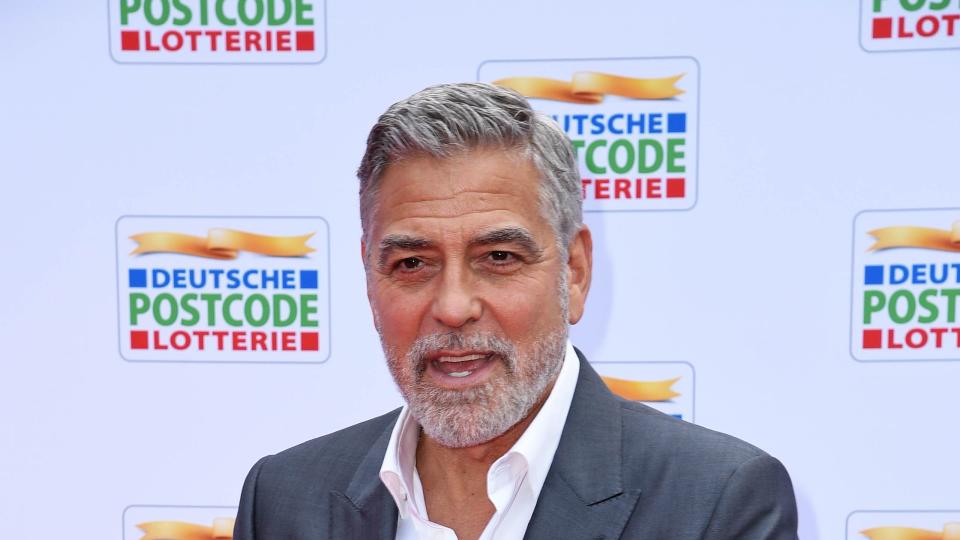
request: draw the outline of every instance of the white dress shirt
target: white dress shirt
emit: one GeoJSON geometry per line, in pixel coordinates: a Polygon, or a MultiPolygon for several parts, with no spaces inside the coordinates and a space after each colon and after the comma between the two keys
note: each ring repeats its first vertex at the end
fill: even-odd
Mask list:
{"type": "MultiPolygon", "coordinates": [[[[562,367],[552,390],[538,413],[512,448],[492,464],[487,474],[487,493],[496,510],[480,536],[480,540],[522,539],[530,520],[555,454],[571,403],[579,373],[579,359],[568,341],[562,367]]],[[[431,522],[428,518],[423,490],[416,467],[416,453],[420,427],[405,405],[402,410],[391,435],[379,476],[398,506],[399,516],[396,540],[434,539],[439,540],[458,540],[455,532],[450,528],[431,522]]]]}

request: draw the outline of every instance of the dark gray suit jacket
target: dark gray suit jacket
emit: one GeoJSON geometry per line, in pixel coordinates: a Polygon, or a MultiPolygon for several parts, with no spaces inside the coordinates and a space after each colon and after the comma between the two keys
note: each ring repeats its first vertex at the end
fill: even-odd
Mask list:
{"type": "MultiPolygon", "coordinates": [[[[640,403],[625,401],[613,395],[581,354],[579,378],[562,437],[524,538],[539,539],[760,540],[796,540],[796,507],[790,478],[781,463],[762,451],[742,441],[665,415],[640,403]]],[[[399,512],[378,474],[399,409],[385,415],[305,443],[255,463],[244,484],[233,540],[394,539],[399,512]]]]}

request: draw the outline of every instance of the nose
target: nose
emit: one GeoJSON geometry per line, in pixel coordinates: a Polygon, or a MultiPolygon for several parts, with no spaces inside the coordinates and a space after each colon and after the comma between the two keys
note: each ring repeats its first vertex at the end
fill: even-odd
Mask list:
{"type": "Polygon", "coordinates": [[[441,278],[437,284],[436,294],[432,306],[432,316],[439,323],[450,328],[460,328],[472,321],[478,321],[482,313],[482,304],[472,280],[469,272],[455,265],[450,265],[445,268],[441,278]]]}

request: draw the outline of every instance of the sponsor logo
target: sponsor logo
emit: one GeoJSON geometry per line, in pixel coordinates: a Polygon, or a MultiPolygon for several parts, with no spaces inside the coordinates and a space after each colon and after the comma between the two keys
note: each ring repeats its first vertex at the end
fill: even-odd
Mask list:
{"type": "Polygon", "coordinates": [[[958,300],[960,296],[960,209],[941,210],[871,211],[859,213],[854,222],[852,325],[852,354],[859,361],[960,360],[960,323],[958,319],[958,300]]]}
{"type": "Polygon", "coordinates": [[[123,359],[141,361],[287,362],[325,362],[330,352],[328,229],[323,218],[157,217],[120,217],[116,227],[117,241],[120,349],[123,359]]]}
{"type": "Polygon", "coordinates": [[[318,63],[325,57],[325,0],[108,0],[110,21],[110,44],[112,57],[119,62],[144,63],[318,63]]]}
{"type": "Polygon", "coordinates": [[[848,516],[847,523],[846,540],[960,540],[960,511],[855,511],[848,516]]]}
{"type": "Polygon", "coordinates": [[[685,362],[590,362],[613,393],[625,399],[642,402],[665,413],[686,421],[694,422],[694,405],[695,375],[693,366],[685,362]]]}
{"type": "Polygon", "coordinates": [[[209,506],[161,506],[135,505],[125,508],[123,515],[123,540],[225,540],[232,539],[237,507],[209,506]]]}
{"type": "Polygon", "coordinates": [[[653,58],[645,59],[510,61],[486,61],[478,69],[478,79],[513,89],[529,98],[533,107],[553,117],[571,138],[579,162],[584,211],[637,211],[690,209],[696,204],[699,106],[699,66],[694,58],[653,58]]]}
{"type": "Polygon", "coordinates": [[[960,4],[955,0],[861,0],[861,46],[868,51],[892,51],[960,48],[960,4]]]}

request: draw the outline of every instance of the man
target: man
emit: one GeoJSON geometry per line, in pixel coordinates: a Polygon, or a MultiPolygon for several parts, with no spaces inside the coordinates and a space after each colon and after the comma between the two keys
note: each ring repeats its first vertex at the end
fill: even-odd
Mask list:
{"type": "Polygon", "coordinates": [[[359,172],[363,256],[369,300],[389,368],[407,404],[399,410],[262,459],[252,468],[242,491],[235,540],[328,538],[437,539],[601,538],[696,539],[796,539],[796,508],[790,480],[781,463],[753,446],[613,396],[582,355],[567,342],[568,326],[580,320],[591,281],[592,240],[582,218],[578,170],[572,148],[561,129],[511,90],[475,83],[430,87],[390,107],[372,128],[359,172]]]}

